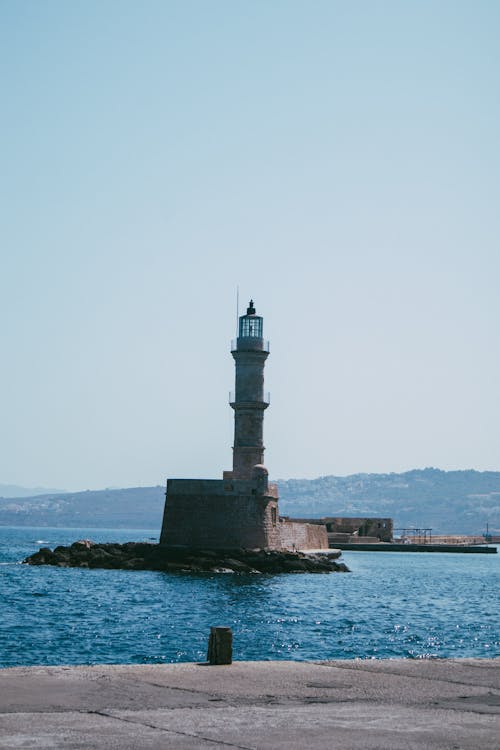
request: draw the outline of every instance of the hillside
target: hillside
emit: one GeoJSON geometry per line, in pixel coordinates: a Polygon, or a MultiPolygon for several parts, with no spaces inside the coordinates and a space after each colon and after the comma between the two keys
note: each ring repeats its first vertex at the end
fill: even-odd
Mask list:
{"type": "Polygon", "coordinates": [[[39,487],[33,488],[28,488],[10,484],[0,484],[0,499],[3,498],[32,497],[37,495],[50,494],[58,494],[65,491],[52,488],[43,488],[39,487]]]}
{"type": "Polygon", "coordinates": [[[120,489],[110,489],[72,493],[48,494],[25,498],[0,498],[0,525],[69,527],[151,529],[156,528],[160,529],[166,490],[161,486],[120,489]]]}
{"type": "MultiPolygon", "coordinates": [[[[280,496],[280,512],[284,515],[304,517],[318,517],[332,515],[393,517],[396,527],[432,527],[433,533],[482,534],[489,522],[490,532],[500,534],[500,472],[478,472],[474,470],[446,472],[436,469],[425,469],[396,474],[360,474],[344,477],[326,476],[311,480],[303,479],[279,480],[280,496]]],[[[164,502],[164,487],[157,486],[72,493],[49,493],[32,497],[0,498],[0,525],[37,526],[160,529],[164,502]]]]}
{"type": "Polygon", "coordinates": [[[491,531],[500,529],[500,472],[479,472],[471,470],[447,472],[432,468],[421,470],[414,470],[400,474],[359,474],[346,477],[327,476],[312,480],[291,479],[279,482],[281,514],[316,517],[328,515],[362,516],[362,515],[392,517],[396,527],[431,527],[434,533],[471,534],[483,533],[488,522],[491,531]]]}

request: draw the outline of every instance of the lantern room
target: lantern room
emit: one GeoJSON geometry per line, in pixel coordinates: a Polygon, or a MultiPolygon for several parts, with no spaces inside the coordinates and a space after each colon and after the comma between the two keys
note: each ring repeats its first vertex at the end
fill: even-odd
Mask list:
{"type": "Polygon", "coordinates": [[[250,338],[248,337],[262,338],[263,334],[263,319],[261,316],[257,316],[254,306],[253,300],[250,300],[246,315],[240,316],[239,321],[239,332],[238,334],[239,338],[250,338]]]}

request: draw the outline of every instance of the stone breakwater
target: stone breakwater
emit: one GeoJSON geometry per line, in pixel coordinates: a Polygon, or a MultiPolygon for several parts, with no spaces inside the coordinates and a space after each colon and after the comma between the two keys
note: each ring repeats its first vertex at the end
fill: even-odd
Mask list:
{"type": "Polygon", "coordinates": [[[135,570],[150,570],[170,572],[227,573],[259,574],[264,573],[313,573],[350,572],[345,563],[335,561],[341,554],[337,549],[318,553],[238,549],[232,550],[195,550],[148,543],[130,542],[124,544],[112,543],[95,543],[89,540],[80,540],[68,546],[58,546],[53,550],[43,547],[37,552],[26,558],[23,562],[30,565],[50,565],[60,567],[98,568],[135,570]]]}

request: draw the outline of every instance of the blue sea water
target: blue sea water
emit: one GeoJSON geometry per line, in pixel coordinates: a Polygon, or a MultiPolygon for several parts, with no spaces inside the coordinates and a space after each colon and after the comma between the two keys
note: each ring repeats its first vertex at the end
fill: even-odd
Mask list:
{"type": "Polygon", "coordinates": [[[42,546],[53,547],[87,537],[96,541],[158,541],[157,531],[8,528],[0,528],[0,666],[125,663],[155,663],[204,660],[210,625],[230,625],[234,634],[234,658],[239,660],[464,657],[500,656],[500,555],[345,552],[344,557],[351,574],[301,575],[172,574],[159,572],[35,567],[19,564],[22,559],[42,546]]]}

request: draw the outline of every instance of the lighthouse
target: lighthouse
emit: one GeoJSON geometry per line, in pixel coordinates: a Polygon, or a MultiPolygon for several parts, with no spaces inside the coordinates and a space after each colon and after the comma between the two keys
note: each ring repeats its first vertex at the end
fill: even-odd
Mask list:
{"type": "Polygon", "coordinates": [[[238,338],[232,343],[231,352],[235,362],[235,391],[230,394],[230,404],[234,411],[233,479],[251,479],[254,466],[264,464],[263,424],[265,410],[269,404],[269,394],[264,393],[264,366],[269,353],[269,342],[263,339],[263,318],[257,315],[253,301],[251,299],[246,314],[239,317],[238,338]]]}
{"type": "Polygon", "coordinates": [[[325,526],[297,522],[287,518],[280,518],[278,511],[278,486],[268,480],[268,472],[264,465],[263,420],[270,400],[264,389],[264,368],[269,352],[269,344],[263,337],[263,318],[258,315],[251,299],[245,315],[239,317],[237,339],[232,342],[231,351],[235,364],[235,389],[230,396],[230,405],[234,411],[233,467],[231,471],[224,471],[221,479],[168,479],[160,543],[165,546],[190,548],[195,550],[226,549],[316,549],[329,547],[325,526]]]}

